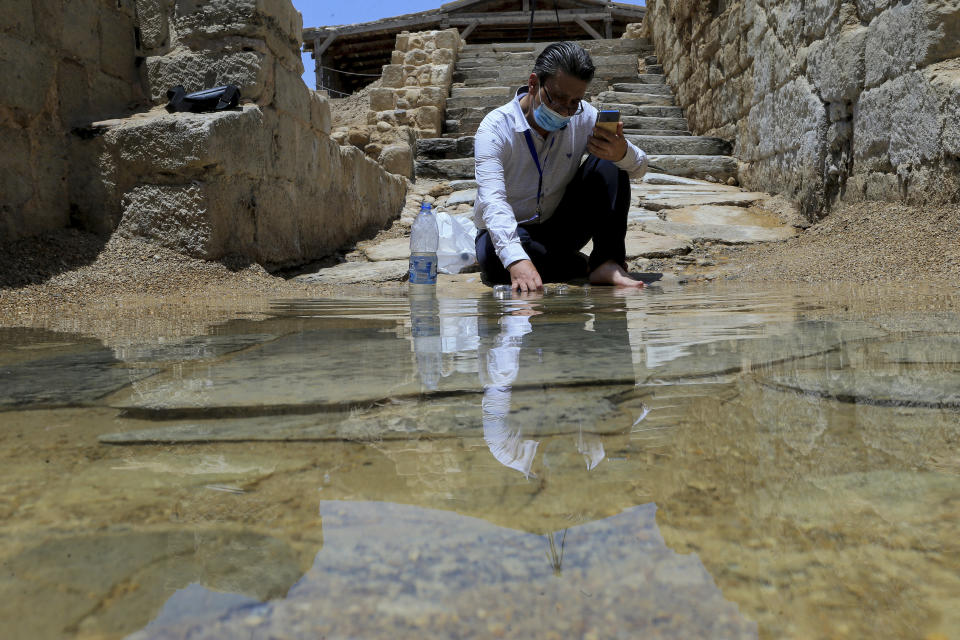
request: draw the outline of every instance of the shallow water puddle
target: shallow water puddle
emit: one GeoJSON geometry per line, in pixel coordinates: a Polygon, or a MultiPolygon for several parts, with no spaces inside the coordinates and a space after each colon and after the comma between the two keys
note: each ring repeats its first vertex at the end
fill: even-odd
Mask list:
{"type": "Polygon", "coordinates": [[[0,328],[0,604],[8,638],[431,637],[664,638],[951,638],[960,633],[960,325],[950,295],[899,291],[751,290],[744,287],[663,288],[631,293],[569,287],[530,297],[411,297],[281,301],[267,320],[236,319],[190,339],[110,346],[83,336],[0,328]]]}

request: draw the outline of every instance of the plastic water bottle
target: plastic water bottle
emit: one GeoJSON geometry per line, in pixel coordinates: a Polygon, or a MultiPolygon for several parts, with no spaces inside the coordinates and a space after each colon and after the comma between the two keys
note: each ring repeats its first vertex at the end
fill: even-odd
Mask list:
{"type": "Polygon", "coordinates": [[[439,234],[437,222],[429,203],[423,203],[419,213],[411,227],[409,270],[409,284],[411,291],[420,290],[434,290],[437,282],[437,268],[438,264],[437,251],[439,243],[439,234]]]}

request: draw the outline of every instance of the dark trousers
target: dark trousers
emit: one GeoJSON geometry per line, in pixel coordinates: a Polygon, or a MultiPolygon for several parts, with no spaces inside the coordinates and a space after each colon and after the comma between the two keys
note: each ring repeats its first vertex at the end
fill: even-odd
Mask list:
{"type": "MultiPolygon", "coordinates": [[[[565,190],[563,198],[552,216],[546,222],[518,225],[517,231],[523,248],[534,264],[544,282],[562,282],[585,277],[599,265],[611,260],[625,267],[625,237],[631,192],[628,174],[609,161],[596,158],[590,155],[565,190]],[[587,261],[579,252],[592,238],[593,250],[587,261]]],[[[509,284],[512,279],[496,253],[488,231],[481,230],[476,239],[477,256],[484,282],[488,284],[509,284]]]]}

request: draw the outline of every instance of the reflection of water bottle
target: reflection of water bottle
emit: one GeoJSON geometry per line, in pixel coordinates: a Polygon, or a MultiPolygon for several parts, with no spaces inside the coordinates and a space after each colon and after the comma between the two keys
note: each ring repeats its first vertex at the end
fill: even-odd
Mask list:
{"type": "Polygon", "coordinates": [[[413,339],[413,347],[416,358],[418,371],[423,386],[430,390],[437,390],[441,374],[442,344],[439,304],[432,287],[426,286],[427,290],[412,289],[409,297],[410,303],[411,332],[413,339]]]}
{"type": "Polygon", "coordinates": [[[439,233],[436,218],[433,214],[430,203],[423,203],[419,213],[412,226],[410,240],[409,279],[409,284],[411,291],[418,289],[434,289],[437,281],[437,251],[439,243],[439,233]]]}

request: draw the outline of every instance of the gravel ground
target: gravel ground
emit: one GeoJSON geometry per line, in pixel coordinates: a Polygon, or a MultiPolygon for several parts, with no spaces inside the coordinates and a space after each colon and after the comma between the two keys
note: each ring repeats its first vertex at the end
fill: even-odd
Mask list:
{"type": "Polygon", "coordinates": [[[863,283],[881,281],[955,285],[960,279],[960,206],[930,207],[881,202],[866,202],[839,206],[827,218],[786,242],[723,250],[719,255],[726,257],[730,275],[740,280],[778,282],[846,282],[863,283]]]}

